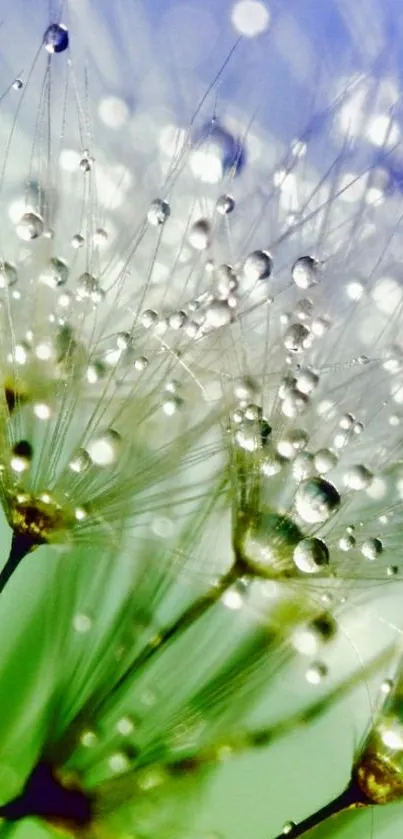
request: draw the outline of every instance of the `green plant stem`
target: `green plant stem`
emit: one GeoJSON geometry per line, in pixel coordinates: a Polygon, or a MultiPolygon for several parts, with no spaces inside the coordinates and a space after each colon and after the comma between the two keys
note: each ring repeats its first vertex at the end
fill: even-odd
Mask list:
{"type": "Polygon", "coordinates": [[[215,585],[193,603],[175,620],[168,626],[161,630],[159,634],[148,642],[126,671],[121,676],[108,694],[108,704],[111,699],[114,703],[120,691],[131,677],[136,676],[158,655],[164,651],[170,643],[179,637],[194,624],[219,601],[225,591],[236,582],[239,576],[238,566],[233,566],[215,585]]]}
{"type": "Polygon", "coordinates": [[[366,797],[356,782],[352,779],[346,789],[338,796],[330,802],[294,826],[288,831],[283,832],[276,837],[276,839],[283,839],[288,836],[292,839],[297,839],[328,820],[341,813],[350,810],[371,806],[371,802],[366,797]]]}
{"type": "Polygon", "coordinates": [[[37,544],[28,536],[14,531],[12,537],[9,556],[5,564],[0,573],[0,594],[4,589],[8,582],[20,564],[22,560],[37,544]]]}

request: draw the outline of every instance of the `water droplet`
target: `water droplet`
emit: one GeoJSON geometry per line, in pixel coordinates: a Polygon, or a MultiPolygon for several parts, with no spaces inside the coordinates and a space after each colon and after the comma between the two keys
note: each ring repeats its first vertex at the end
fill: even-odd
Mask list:
{"type": "Polygon", "coordinates": [[[85,634],[89,632],[92,626],[92,622],[91,618],[87,615],[83,613],[77,613],[73,618],[73,626],[74,630],[80,634],[85,634]]]}
{"type": "Polygon", "coordinates": [[[291,519],[273,512],[261,511],[245,523],[244,531],[241,540],[242,558],[250,570],[259,576],[271,577],[293,570],[293,553],[296,546],[301,540],[301,532],[291,519]]]}
{"type": "Polygon", "coordinates": [[[233,135],[214,119],[205,124],[199,133],[194,137],[193,148],[190,157],[190,167],[195,177],[206,183],[218,183],[229,171],[233,175],[237,175],[243,167],[245,158],[244,148],[240,140],[233,135]]]}
{"type": "Polygon", "coordinates": [[[300,392],[296,389],[290,389],[282,402],[281,409],[283,415],[291,419],[295,418],[299,415],[302,414],[309,404],[309,400],[308,396],[300,392]]]}
{"type": "Polygon", "coordinates": [[[188,233],[188,240],[190,244],[195,250],[200,251],[206,250],[210,246],[211,232],[211,225],[208,219],[202,218],[194,222],[191,226],[188,233]]]}
{"type": "Polygon", "coordinates": [[[66,50],[69,44],[69,36],[67,28],[63,25],[59,24],[50,24],[45,32],[43,40],[44,46],[47,52],[51,54],[56,53],[60,53],[66,50]]]}
{"type": "Polygon", "coordinates": [[[313,662],[307,670],[305,675],[306,679],[310,684],[315,685],[319,685],[324,679],[327,676],[328,672],[327,666],[322,662],[313,662]]]}
{"type": "Polygon", "coordinates": [[[232,292],[236,291],[238,284],[238,279],[234,270],[229,264],[221,264],[216,270],[215,275],[217,295],[222,299],[227,299],[232,292]]]}
{"type": "Polygon", "coordinates": [[[162,405],[163,412],[168,416],[172,416],[176,414],[183,406],[183,400],[179,396],[173,395],[166,399],[165,399],[162,405]]]}
{"type": "Polygon", "coordinates": [[[119,719],[116,724],[116,729],[119,734],[126,737],[132,735],[135,729],[135,724],[132,718],[128,717],[129,716],[124,716],[119,719]]]}
{"type": "Polygon", "coordinates": [[[273,267],[273,261],[269,252],[264,250],[256,250],[247,257],[243,265],[243,273],[246,280],[251,283],[268,279],[272,273],[273,267]]]}
{"type": "Polygon", "coordinates": [[[344,477],[344,483],[349,489],[357,491],[369,488],[373,480],[373,475],[364,465],[354,465],[349,468],[344,477]]]}
{"type": "Polygon", "coordinates": [[[75,234],[72,238],[71,242],[71,246],[75,249],[79,249],[84,246],[85,241],[84,237],[80,234],[75,234]]]}
{"type": "Polygon", "coordinates": [[[22,89],[23,87],[23,82],[20,78],[16,78],[13,83],[12,86],[14,90],[18,91],[22,89]]]}
{"type": "Polygon", "coordinates": [[[97,279],[93,275],[88,272],[85,272],[77,279],[76,288],[77,297],[79,300],[92,299],[94,294],[99,291],[99,284],[97,279]]]}
{"type": "Polygon", "coordinates": [[[383,546],[381,540],[377,538],[369,538],[362,543],[361,548],[361,552],[365,558],[371,561],[376,560],[381,554],[383,550],[383,546]]]}
{"type": "Polygon", "coordinates": [[[330,471],[337,466],[338,458],[336,454],[330,449],[325,448],[319,450],[314,456],[314,460],[315,468],[320,475],[325,474],[330,471]]]}
{"type": "Polygon", "coordinates": [[[92,463],[100,467],[106,467],[114,464],[120,455],[122,440],[119,434],[114,429],[108,429],[90,440],[87,446],[87,451],[91,459],[92,463]]]}
{"type": "Polygon", "coordinates": [[[84,473],[90,466],[92,461],[88,452],[84,449],[79,449],[70,461],[69,463],[69,467],[72,472],[79,474],[84,473]]]}
{"type": "Polygon", "coordinates": [[[48,265],[44,268],[39,277],[40,282],[53,289],[63,285],[67,282],[69,270],[67,265],[64,261],[57,258],[51,258],[48,265]]]}
{"type": "Polygon", "coordinates": [[[242,608],[245,602],[245,596],[248,589],[248,585],[247,581],[240,580],[223,594],[221,599],[224,606],[231,610],[236,611],[242,608]]]}
{"type": "Polygon", "coordinates": [[[295,508],[297,513],[304,522],[314,524],[325,522],[338,508],[340,503],[340,495],[333,485],[321,478],[312,477],[308,479],[300,484],[296,491],[295,498],[295,508]]]}
{"type": "Polygon", "coordinates": [[[141,316],[141,322],[144,328],[149,329],[155,326],[158,322],[158,314],[155,310],[149,309],[143,312],[141,316]]]}
{"type": "Polygon", "coordinates": [[[106,230],[102,228],[97,228],[95,231],[93,238],[94,244],[98,246],[98,247],[102,247],[105,246],[108,240],[108,234],[106,230]]]}
{"type": "Polygon", "coordinates": [[[97,383],[105,377],[106,373],[106,367],[105,363],[101,360],[95,359],[92,363],[88,365],[86,372],[86,378],[88,382],[92,385],[97,383]]]}
{"type": "Polygon", "coordinates": [[[296,261],[292,267],[291,272],[292,279],[295,285],[301,289],[305,290],[316,284],[319,279],[318,275],[320,266],[317,260],[310,256],[303,256],[296,260],[296,261]]]}
{"type": "Polygon", "coordinates": [[[311,369],[307,368],[301,368],[298,372],[296,379],[296,386],[299,391],[307,395],[311,394],[315,390],[319,383],[319,376],[312,371],[311,369]]]}
{"type": "Polygon", "coordinates": [[[288,835],[292,833],[296,825],[293,821],[287,821],[283,826],[282,832],[284,835],[288,835]]]}
{"type": "Polygon", "coordinates": [[[94,159],[92,155],[90,155],[89,151],[85,150],[83,153],[81,158],[79,162],[79,167],[84,173],[88,173],[92,170],[94,159]]]}
{"type": "Polygon", "coordinates": [[[5,262],[0,262],[0,289],[8,288],[16,284],[18,279],[17,269],[11,263],[5,262]]]}
{"type": "Polygon", "coordinates": [[[296,546],[293,555],[294,563],[299,570],[304,573],[311,574],[317,573],[323,569],[329,562],[329,552],[325,542],[315,537],[304,539],[296,546]]]}
{"type": "Polygon", "coordinates": [[[165,224],[170,215],[171,211],[170,206],[168,202],[157,197],[151,204],[148,210],[147,215],[147,219],[149,223],[153,226],[159,226],[165,224]]]}
{"type": "Polygon", "coordinates": [[[92,748],[96,746],[98,742],[98,737],[96,733],[92,729],[87,729],[82,732],[80,736],[80,743],[86,748],[92,748]]]}
{"type": "Polygon", "coordinates": [[[284,346],[289,352],[297,354],[302,352],[310,346],[312,342],[312,334],[309,328],[305,325],[301,323],[293,323],[287,330],[284,336],[284,346]]]}
{"type": "Polygon", "coordinates": [[[391,679],[387,679],[382,682],[382,683],[380,687],[381,692],[385,695],[389,695],[393,689],[394,685],[392,680],[391,679]]]}
{"type": "Polygon", "coordinates": [[[227,325],[231,322],[232,312],[228,304],[225,300],[213,300],[208,306],[206,310],[206,325],[214,329],[222,327],[227,325]]]}
{"type": "Polygon", "coordinates": [[[235,205],[235,201],[233,197],[229,194],[223,194],[218,197],[216,204],[216,212],[221,215],[227,215],[233,212],[235,205]]]}
{"type": "Polygon", "coordinates": [[[137,372],[142,372],[147,368],[148,364],[148,360],[145,356],[141,356],[134,360],[134,367],[137,372]]]}
{"type": "Polygon", "coordinates": [[[33,405],[33,412],[36,417],[41,420],[45,421],[49,419],[51,415],[51,410],[49,406],[45,403],[40,402],[33,405]]]}
{"type": "Polygon", "coordinates": [[[26,211],[18,222],[16,229],[17,235],[24,241],[30,241],[40,237],[44,231],[44,222],[42,218],[39,214],[32,211],[26,211]]]}
{"type": "Polygon", "coordinates": [[[355,547],[356,541],[355,537],[351,534],[347,534],[339,539],[338,546],[342,551],[347,552],[355,547]]]}
{"type": "Polygon", "coordinates": [[[33,456],[33,450],[31,444],[25,440],[21,440],[14,445],[12,451],[11,463],[10,463],[12,470],[18,473],[22,473],[29,469],[33,456]]]}
{"type": "Polygon", "coordinates": [[[311,656],[316,655],[321,646],[327,643],[336,636],[337,628],[334,619],[326,614],[322,614],[310,622],[297,628],[292,636],[292,643],[295,649],[303,655],[311,656]]]}
{"type": "Polygon", "coordinates": [[[125,752],[116,752],[110,756],[108,762],[110,768],[114,774],[121,774],[128,771],[130,767],[130,760],[128,756],[125,752]]]}
{"type": "Polygon", "coordinates": [[[348,431],[352,429],[354,425],[355,420],[354,416],[350,413],[346,413],[341,417],[339,421],[339,425],[343,430],[348,431]]]}
{"type": "Polygon", "coordinates": [[[292,465],[292,473],[295,479],[300,482],[314,475],[315,471],[314,458],[312,454],[308,452],[299,452],[295,458],[292,465]]]}

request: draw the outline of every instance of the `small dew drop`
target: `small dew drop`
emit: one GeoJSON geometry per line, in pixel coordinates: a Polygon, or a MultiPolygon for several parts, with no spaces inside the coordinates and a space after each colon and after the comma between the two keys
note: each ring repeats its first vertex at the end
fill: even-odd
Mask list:
{"type": "Polygon", "coordinates": [[[0,289],[8,288],[15,285],[18,280],[18,276],[16,268],[10,263],[6,262],[0,262],[0,289]]]}
{"type": "Polygon", "coordinates": [[[41,216],[33,211],[28,211],[21,217],[17,225],[16,230],[17,234],[22,241],[32,241],[42,236],[44,229],[44,222],[41,216]]]}
{"type": "Polygon", "coordinates": [[[93,238],[94,244],[99,247],[101,247],[105,246],[108,240],[108,234],[106,230],[102,228],[97,228],[95,231],[93,238]]]}
{"type": "Polygon", "coordinates": [[[116,724],[116,729],[119,734],[126,737],[132,735],[135,729],[135,724],[132,718],[128,717],[129,716],[124,716],[119,719],[116,724]]]}
{"type": "Polygon", "coordinates": [[[251,283],[268,279],[272,273],[273,267],[273,261],[269,252],[264,250],[257,250],[248,255],[243,265],[243,273],[246,280],[251,283]]]}
{"type": "Polygon", "coordinates": [[[96,733],[92,729],[87,729],[82,732],[80,736],[80,744],[86,748],[92,748],[96,746],[98,742],[98,737],[96,733]]]}
{"type": "Polygon", "coordinates": [[[180,397],[175,395],[171,395],[163,401],[162,406],[163,412],[168,416],[172,416],[176,414],[183,406],[183,401],[180,397]]]}
{"type": "Polygon", "coordinates": [[[10,464],[14,472],[18,473],[22,473],[28,470],[31,466],[33,455],[33,450],[31,444],[25,440],[21,440],[14,445],[12,451],[11,463],[10,464]]]}
{"type": "Polygon", "coordinates": [[[41,420],[45,421],[49,419],[51,415],[51,410],[48,404],[40,402],[33,405],[33,412],[36,417],[41,420]]]}
{"type": "Polygon", "coordinates": [[[69,463],[69,467],[71,471],[77,474],[81,474],[85,472],[90,466],[92,461],[90,456],[85,449],[79,449],[69,463]]]}
{"type": "Polygon", "coordinates": [[[97,279],[93,275],[88,272],[84,272],[77,280],[76,287],[76,292],[78,300],[92,299],[94,294],[96,294],[99,290],[99,284],[97,279]]]}
{"type": "Polygon", "coordinates": [[[354,491],[358,491],[369,488],[373,480],[373,475],[364,465],[354,465],[348,469],[344,477],[344,484],[350,489],[354,491]]]}
{"type": "Polygon", "coordinates": [[[318,283],[319,277],[319,270],[320,266],[317,260],[310,256],[303,256],[296,260],[296,261],[292,267],[291,272],[292,280],[298,288],[305,290],[318,283]]]}
{"type": "Polygon", "coordinates": [[[65,284],[67,281],[69,272],[67,264],[64,261],[57,258],[51,258],[48,265],[43,270],[39,276],[39,281],[48,287],[54,289],[65,284]]]}
{"type": "Polygon", "coordinates": [[[328,673],[328,669],[326,665],[322,662],[313,662],[309,667],[305,673],[305,677],[309,684],[316,686],[320,684],[324,680],[328,673]]]}
{"type": "Polygon", "coordinates": [[[141,316],[141,322],[144,328],[149,329],[156,325],[158,322],[158,313],[154,310],[148,309],[143,312],[141,316]]]}
{"type": "Polygon", "coordinates": [[[71,242],[71,246],[75,249],[77,250],[83,247],[85,241],[84,237],[80,234],[75,234],[72,238],[71,242]]]}
{"type": "Polygon", "coordinates": [[[209,247],[211,238],[211,225],[208,219],[202,218],[194,223],[190,228],[188,235],[188,239],[189,243],[195,250],[200,251],[206,250],[209,247]]]}
{"type": "Polygon", "coordinates": [[[381,540],[377,538],[369,538],[362,543],[361,548],[361,552],[366,559],[373,561],[377,559],[381,554],[383,550],[383,546],[381,540]]]}
{"type": "Polygon", "coordinates": [[[170,215],[171,211],[170,206],[168,202],[157,197],[151,204],[148,210],[147,215],[147,219],[150,225],[155,226],[161,226],[166,222],[170,215]]]}
{"type": "Polygon", "coordinates": [[[79,613],[74,616],[73,621],[73,627],[76,632],[80,634],[85,634],[89,632],[92,626],[92,622],[91,618],[87,615],[82,613],[79,613]]]}
{"type": "Polygon", "coordinates": [[[43,40],[44,46],[47,52],[51,54],[63,52],[69,47],[69,36],[67,28],[61,24],[50,24],[45,32],[43,40]]]}
{"type": "Polygon", "coordinates": [[[314,462],[315,468],[320,475],[325,474],[330,471],[336,467],[338,462],[338,458],[336,454],[330,449],[325,448],[319,450],[314,456],[314,462]]]}
{"type": "Polygon", "coordinates": [[[380,687],[380,690],[382,694],[386,696],[390,694],[392,690],[394,685],[392,680],[391,679],[387,679],[382,682],[382,683],[380,687]]]}
{"type": "Polygon", "coordinates": [[[108,429],[90,440],[87,446],[87,452],[93,464],[100,467],[105,467],[113,465],[120,455],[122,440],[119,434],[114,429],[108,429]]]}
{"type": "Polygon", "coordinates": [[[110,768],[114,774],[121,774],[128,771],[130,767],[130,760],[127,754],[123,752],[116,752],[110,756],[108,762],[110,768]]]}
{"type": "Polygon", "coordinates": [[[216,212],[220,215],[224,216],[228,215],[232,213],[235,207],[235,201],[233,197],[229,194],[223,194],[218,197],[216,204],[216,212]]]}
{"type": "Polygon", "coordinates": [[[311,346],[313,337],[309,328],[302,323],[294,323],[289,326],[284,336],[284,346],[288,352],[295,354],[302,353],[303,351],[311,346]]]}
{"type": "Polygon", "coordinates": [[[228,325],[231,321],[232,315],[231,309],[226,300],[213,300],[206,309],[206,324],[214,329],[228,325]]]}

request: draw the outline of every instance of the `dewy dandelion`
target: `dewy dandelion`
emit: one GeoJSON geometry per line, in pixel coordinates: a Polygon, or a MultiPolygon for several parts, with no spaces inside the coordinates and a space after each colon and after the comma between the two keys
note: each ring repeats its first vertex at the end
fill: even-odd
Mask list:
{"type": "MultiPolygon", "coordinates": [[[[244,0],[199,5],[118,0],[110,9],[85,0],[27,8],[21,0],[4,11],[1,39],[0,294],[0,497],[12,543],[0,575],[0,621],[4,625],[0,664],[0,812],[6,832],[28,816],[83,836],[175,837],[188,832],[203,791],[226,759],[258,748],[321,715],[357,681],[340,670],[332,685],[330,660],[357,588],[371,599],[380,584],[400,580],[403,481],[401,434],[403,393],[400,106],[399,69],[387,41],[392,7],[362,39],[359,14],[351,26],[343,0],[335,0],[321,14],[329,61],[310,48],[309,29],[320,7],[244,0]],[[300,680],[301,707],[271,719],[262,697],[271,698],[291,665],[300,680]],[[308,698],[329,682],[328,697],[308,698]]],[[[358,677],[385,665],[385,655],[373,655],[358,677]]],[[[403,750],[403,740],[389,731],[388,749],[403,750]]],[[[271,833],[270,811],[263,818],[264,835],[271,833]]]]}

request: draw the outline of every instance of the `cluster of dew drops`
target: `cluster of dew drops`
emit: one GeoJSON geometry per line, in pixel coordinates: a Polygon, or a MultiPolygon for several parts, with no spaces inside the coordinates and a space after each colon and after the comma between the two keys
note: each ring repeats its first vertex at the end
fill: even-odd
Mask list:
{"type": "MultiPolygon", "coordinates": [[[[268,479],[280,474],[284,464],[291,465],[297,485],[293,504],[299,521],[314,530],[327,522],[338,511],[342,496],[326,476],[338,463],[337,448],[341,449],[364,429],[351,413],[341,416],[333,448],[324,448],[313,454],[307,451],[308,435],[297,427],[287,432],[273,450],[266,446],[271,436],[271,428],[260,407],[253,401],[257,389],[246,377],[234,385],[235,406],[231,415],[231,426],[235,442],[244,452],[253,454],[258,448],[268,450],[261,462],[261,471],[268,479]]],[[[154,330],[161,336],[170,330],[196,342],[234,323],[248,304],[249,289],[256,286],[264,290],[265,303],[273,302],[266,291],[274,267],[271,252],[262,249],[251,252],[238,268],[228,264],[217,266],[212,262],[205,265],[213,279],[211,288],[167,315],[150,308],[142,311],[139,320],[144,331],[154,330]]],[[[105,293],[98,279],[86,270],[77,280],[74,294],[63,289],[69,279],[69,268],[64,260],[53,257],[40,276],[41,283],[59,293],[58,305],[67,310],[73,299],[97,306],[105,299],[105,293]]],[[[325,318],[312,318],[312,305],[308,299],[300,299],[283,335],[283,346],[289,359],[300,356],[325,334],[328,326],[325,318]]],[[[320,376],[312,367],[299,365],[295,371],[283,377],[278,392],[283,418],[291,422],[303,413],[319,384],[320,376]]],[[[69,466],[73,473],[81,474],[91,466],[108,467],[115,463],[120,453],[120,436],[114,429],[108,428],[72,456],[69,466]]],[[[314,534],[298,539],[292,550],[292,560],[297,571],[304,575],[321,574],[329,564],[329,549],[325,540],[314,534]]],[[[320,642],[334,636],[333,622],[320,617],[296,633],[293,643],[298,651],[310,655],[319,649],[320,642]]],[[[314,256],[304,255],[296,259],[291,269],[291,279],[296,288],[304,293],[320,281],[322,265],[314,256]]],[[[16,233],[22,241],[29,242],[44,236],[51,236],[40,213],[28,207],[16,225],[16,233]]],[[[214,221],[200,217],[189,226],[186,239],[194,252],[208,253],[214,234],[214,221]]],[[[109,364],[120,363],[124,354],[131,358],[135,371],[143,372],[149,363],[146,355],[133,355],[131,333],[123,332],[116,335],[116,346],[109,353],[109,364]]],[[[239,147],[218,124],[209,126],[208,142],[227,145],[227,169],[235,168],[241,161],[239,147]],[[228,156],[228,140],[233,144],[228,156]]],[[[66,26],[52,23],[44,34],[44,47],[50,55],[63,52],[69,47],[69,35],[66,26]]],[[[352,492],[368,490],[374,476],[362,463],[350,467],[345,476],[346,488],[352,492]]],[[[151,227],[162,228],[171,216],[170,202],[157,197],[149,207],[145,217],[151,227]]],[[[25,473],[32,460],[32,447],[22,439],[12,449],[11,468],[17,474],[25,473]]],[[[167,382],[162,409],[167,416],[175,414],[184,404],[175,382],[167,382]]],[[[367,536],[360,545],[361,555],[369,561],[377,559],[384,549],[379,536],[367,536]]],[[[227,192],[216,199],[215,212],[218,219],[230,216],[236,208],[235,199],[227,192]]],[[[0,272],[1,288],[14,287],[18,279],[17,270],[11,263],[3,262],[0,272]]],[[[354,525],[348,525],[338,541],[338,551],[347,552],[357,547],[354,525]]],[[[318,685],[327,673],[326,664],[314,660],[305,674],[309,683],[318,685]]],[[[89,364],[86,373],[89,384],[96,383],[102,374],[104,359],[89,364]]],[[[37,419],[48,420],[51,414],[50,407],[43,401],[33,405],[37,419]]],[[[84,151],[79,164],[84,174],[91,172],[94,161],[89,151],[84,151]]],[[[29,347],[17,344],[13,350],[15,362],[24,363],[29,347]]],[[[85,616],[75,616],[77,632],[87,632],[90,626],[85,616]]],[[[261,555],[259,540],[268,536],[253,533],[258,556],[251,558],[255,569],[261,555]]],[[[100,227],[94,234],[95,244],[100,245],[107,239],[107,232],[100,227]]],[[[78,232],[71,241],[73,249],[84,248],[85,238],[78,232]]],[[[37,357],[45,360],[49,351],[45,345],[38,344],[35,349],[37,357]]],[[[387,574],[394,577],[397,568],[388,565],[387,574]]],[[[18,78],[12,86],[17,90],[21,89],[23,82],[18,78]]],[[[85,517],[85,511],[78,507],[76,518],[85,517]]],[[[367,360],[363,357],[356,362],[365,364],[367,360]]],[[[117,759],[117,772],[122,769],[117,759]]],[[[240,602],[232,596],[232,604],[240,602]]]]}

